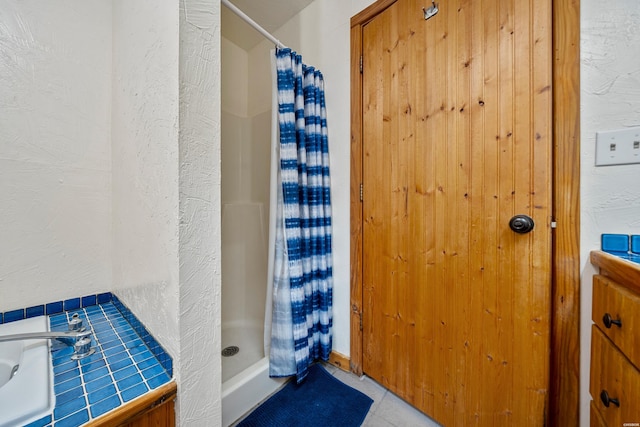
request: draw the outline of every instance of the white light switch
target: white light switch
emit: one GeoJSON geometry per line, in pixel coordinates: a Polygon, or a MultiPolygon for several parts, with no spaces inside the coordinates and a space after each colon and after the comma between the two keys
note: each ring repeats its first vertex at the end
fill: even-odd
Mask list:
{"type": "Polygon", "coordinates": [[[619,130],[596,132],[596,166],[617,165],[631,164],[640,163],[640,127],[626,128],[619,130]]]}

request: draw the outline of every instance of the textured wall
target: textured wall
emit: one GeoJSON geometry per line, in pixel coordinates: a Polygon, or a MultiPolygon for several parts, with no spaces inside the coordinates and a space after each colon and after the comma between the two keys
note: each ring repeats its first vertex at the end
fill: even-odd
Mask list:
{"type": "Polygon", "coordinates": [[[107,290],[115,291],[172,354],[179,385],[179,423],[186,426],[216,425],[220,423],[220,94],[219,3],[210,1],[92,0],[4,0],[0,9],[0,213],[0,311],[107,290]]]}
{"type": "Polygon", "coordinates": [[[220,3],[203,0],[182,0],[180,4],[180,45],[179,76],[180,80],[179,147],[179,204],[180,226],[179,230],[180,288],[180,364],[178,368],[179,398],[179,421],[181,426],[215,426],[221,424],[221,383],[220,326],[221,312],[220,243],[221,239],[220,220],[220,22],[220,3]]]}
{"type": "Polygon", "coordinates": [[[3,0],[0,9],[0,201],[0,311],[12,309],[109,290],[111,285],[111,173],[110,140],[111,52],[111,3],[101,0],[61,0],[53,2],[34,0],[3,0]]]}
{"type": "Polygon", "coordinates": [[[595,131],[618,129],[633,126],[640,126],[640,64],[637,57],[640,52],[640,11],[636,0],[622,0],[603,8],[601,3],[594,0],[582,0],[581,59],[582,145],[582,174],[583,246],[588,250],[599,246],[599,234],[603,232],[640,233],[640,187],[637,182],[640,177],[640,165],[629,165],[602,167],[595,167],[595,131]]]}
{"type": "Polygon", "coordinates": [[[179,100],[178,69],[179,18],[177,1],[169,0],[118,0],[113,2],[113,80],[112,103],[113,233],[113,290],[147,327],[175,359],[179,356],[178,305],[178,111],[179,100]]]}
{"type": "Polygon", "coordinates": [[[581,426],[589,426],[589,382],[591,303],[592,299],[591,282],[594,269],[589,263],[589,251],[600,248],[600,233],[640,234],[640,165],[595,167],[595,132],[640,125],[640,63],[637,58],[640,51],[640,11],[637,0],[621,0],[604,4],[596,0],[581,0],[581,212],[581,263],[583,267],[581,311],[582,322],[581,345],[581,426]]]}

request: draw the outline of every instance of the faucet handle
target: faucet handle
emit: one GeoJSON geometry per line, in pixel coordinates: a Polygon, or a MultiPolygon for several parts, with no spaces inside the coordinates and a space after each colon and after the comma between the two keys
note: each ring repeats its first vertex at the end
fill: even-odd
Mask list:
{"type": "Polygon", "coordinates": [[[78,360],[91,355],[95,353],[95,348],[91,346],[92,342],[91,335],[91,331],[86,331],[77,335],[76,341],[74,345],[74,352],[70,359],[74,360],[78,360]]]}
{"type": "Polygon", "coordinates": [[[68,326],[68,330],[71,331],[76,331],[80,332],[85,330],[82,319],[79,317],[78,313],[74,313],[71,320],[69,321],[68,326]]]}
{"type": "Polygon", "coordinates": [[[78,331],[78,332],[76,335],[76,343],[82,340],[87,339],[90,341],[91,341],[92,330],[83,330],[82,331],[78,331]]]}

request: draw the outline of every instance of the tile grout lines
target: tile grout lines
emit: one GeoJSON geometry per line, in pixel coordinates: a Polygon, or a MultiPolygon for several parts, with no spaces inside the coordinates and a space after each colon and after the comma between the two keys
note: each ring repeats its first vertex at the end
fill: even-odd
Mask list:
{"type": "Polygon", "coordinates": [[[122,316],[113,303],[107,303],[94,306],[68,311],[50,323],[52,329],[64,329],[69,320],[74,313],[82,314],[83,319],[93,331],[92,337],[94,346],[99,357],[95,360],[83,359],[72,363],[62,360],[69,357],[68,351],[64,351],[53,360],[55,364],[54,375],[62,376],[67,375],[77,369],[79,376],[67,378],[62,382],[53,385],[58,387],[58,397],[76,387],[74,378],[80,378],[81,394],[64,402],[61,406],[74,400],[83,399],[84,405],[69,413],[65,413],[56,420],[55,407],[52,415],[51,426],[73,417],[84,417],[81,411],[87,411],[86,416],[91,420],[136,398],[166,382],[169,378],[165,368],[161,364],[129,322],[122,316]],[[87,377],[89,373],[102,369],[104,365],[106,373],[95,378],[87,377]],[[95,395],[101,391],[108,393],[105,397],[95,395]],[[87,386],[93,382],[96,389],[92,390],[87,386]],[[104,383],[94,383],[106,379],[111,380],[104,383]],[[90,400],[96,397],[101,399],[94,402],[90,400]],[[97,367],[91,367],[91,363],[96,363],[97,367]],[[119,378],[118,372],[125,376],[119,378]],[[93,412],[99,412],[94,418],[93,412]],[[95,410],[102,403],[102,408],[95,410]],[[104,327],[103,322],[109,327],[104,327]],[[107,390],[110,386],[113,390],[107,390]],[[106,401],[112,399],[111,403],[106,401]]]}

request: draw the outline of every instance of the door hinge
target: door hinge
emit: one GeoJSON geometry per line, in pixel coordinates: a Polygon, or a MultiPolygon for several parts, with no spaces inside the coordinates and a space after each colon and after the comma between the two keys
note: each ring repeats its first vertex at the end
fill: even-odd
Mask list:
{"type": "Polygon", "coordinates": [[[554,220],[552,220],[550,226],[551,224],[551,229],[556,229],[557,227],[557,222],[554,220]]]}
{"type": "Polygon", "coordinates": [[[360,58],[359,67],[361,75],[363,72],[363,55],[361,55],[360,58]]]}
{"type": "Polygon", "coordinates": [[[359,313],[359,325],[360,331],[363,331],[363,314],[361,310],[359,313]]]}
{"type": "Polygon", "coordinates": [[[363,183],[361,183],[360,186],[360,202],[363,202],[363,183]]]}

